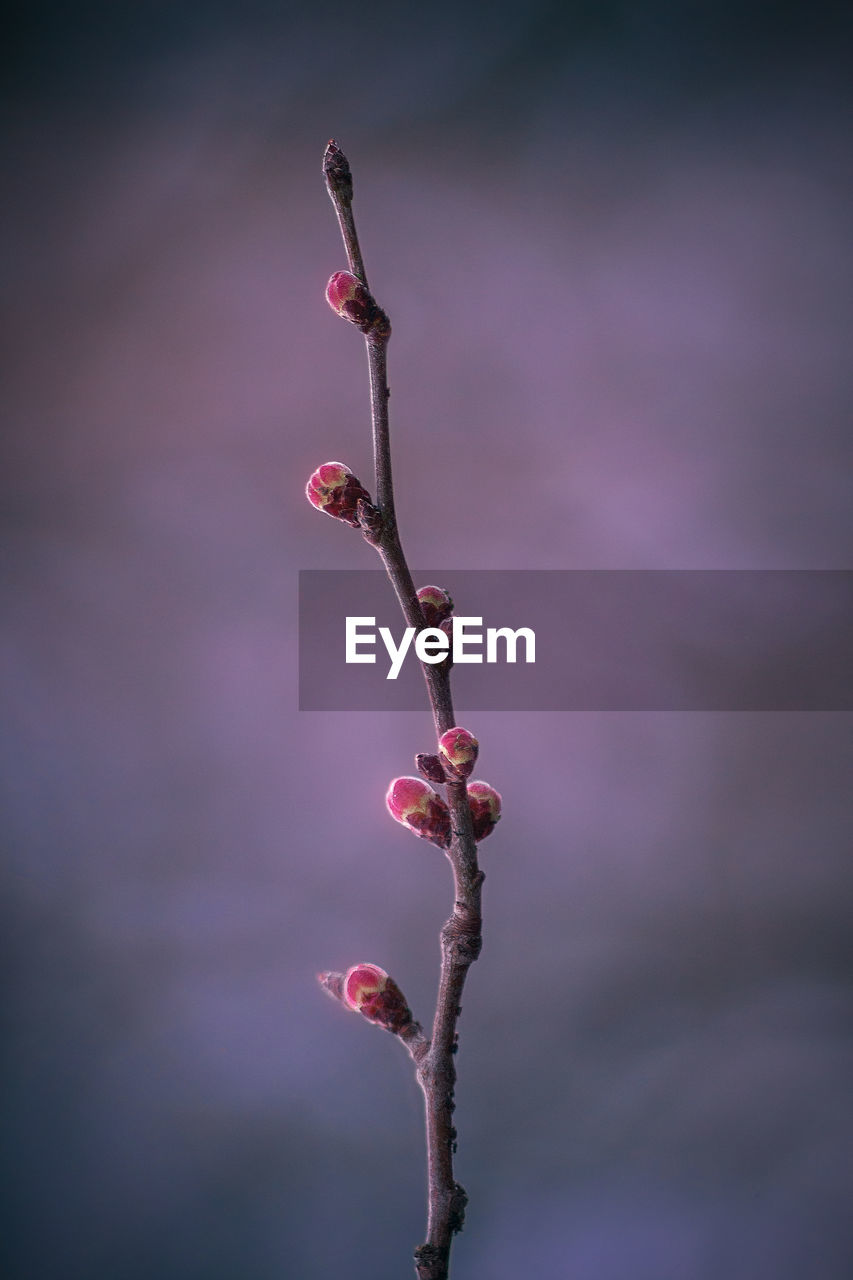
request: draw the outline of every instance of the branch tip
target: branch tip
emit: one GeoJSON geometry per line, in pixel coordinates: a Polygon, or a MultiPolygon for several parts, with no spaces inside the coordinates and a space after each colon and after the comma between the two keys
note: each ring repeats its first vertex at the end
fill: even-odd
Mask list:
{"type": "Polygon", "coordinates": [[[348,160],[333,138],[327,145],[323,160],[323,170],[328,190],[331,198],[347,204],[351,203],[353,195],[353,186],[351,170],[348,160]]]}
{"type": "Polygon", "coordinates": [[[343,992],[344,974],[337,972],[322,972],[317,974],[317,980],[322,989],[331,997],[339,1001],[343,1001],[343,992]]]}

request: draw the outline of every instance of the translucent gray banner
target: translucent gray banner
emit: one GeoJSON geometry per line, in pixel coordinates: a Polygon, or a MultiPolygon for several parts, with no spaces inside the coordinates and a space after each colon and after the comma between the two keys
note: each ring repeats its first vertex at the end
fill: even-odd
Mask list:
{"type": "MultiPolygon", "coordinates": [[[[435,584],[448,590],[455,603],[454,616],[467,618],[460,657],[483,659],[455,663],[451,681],[458,710],[651,711],[853,711],[853,571],[682,571],[444,570],[416,572],[416,586],[435,584]],[[508,662],[506,636],[487,633],[525,628],[535,635],[535,660],[528,663],[529,637],[519,633],[514,662],[508,662]]],[[[399,656],[406,625],[383,571],[305,570],[299,574],[299,705],[301,710],[422,710],[426,704],[423,677],[413,637],[404,658],[399,656]],[[375,662],[346,662],[348,617],[352,656],[375,657],[375,662]],[[396,679],[389,678],[394,653],[400,670],[396,679]]]]}

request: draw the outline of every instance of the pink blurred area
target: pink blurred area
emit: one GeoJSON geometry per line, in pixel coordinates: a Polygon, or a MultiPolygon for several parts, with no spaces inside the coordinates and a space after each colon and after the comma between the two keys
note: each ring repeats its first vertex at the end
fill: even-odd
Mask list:
{"type": "MultiPolygon", "coordinates": [[[[388,781],[434,745],[424,714],[301,714],[297,711],[296,576],[300,567],[373,568],[371,549],[304,501],[304,482],[317,464],[339,458],[370,484],[366,367],[360,337],[329,312],[322,290],[344,259],[319,167],[326,138],[337,135],[356,171],[356,207],[371,286],[391,317],[391,397],[399,518],[410,561],[468,568],[849,568],[851,542],[849,101],[818,60],[663,100],[636,85],[573,77],[518,14],[478,44],[472,18],[450,39],[438,19],[373,43],[353,17],[335,32],[333,51],[354,38],[370,91],[322,77],[320,28],[295,22],[267,45],[248,26],[240,39],[192,41],[152,62],[107,103],[22,90],[7,110],[0,658],[8,1031],[5,1096],[12,1272],[21,1278],[207,1280],[402,1275],[423,1228],[420,1101],[404,1054],[389,1038],[321,998],[314,972],[370,961],[390,971],[421,1018],[431,1009],[450,880],[441,854],[390,822],[383,803],[388,781]]],[[[848,1276],[853,1244],[840,1190],[851,1173],[850,908],[852,735],[848,715],[485,714],[471,728],[482,743],[478,772],[502,791],[505,816],[485,847],[486,945],[466,991],[459,1060],[459,1175],[472,1200],[457,1250],[457,1275],[701,1280],[848,1276]]]]}

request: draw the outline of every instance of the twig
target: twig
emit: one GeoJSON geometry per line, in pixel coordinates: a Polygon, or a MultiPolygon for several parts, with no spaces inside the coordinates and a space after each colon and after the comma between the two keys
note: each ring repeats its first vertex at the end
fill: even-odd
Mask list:
{"type": "MultiPolygon", "coordinates": [[[[452,1236],[462,1229],[467,1195],[454,1178],[453,1163],[457,1132],[453,1124],[456,1035],[461,997],[468,970],[481,951],[481,888],[484,876],[478,865],[473,823],[465,781],[448,778],[446,791],[451,817],[451,839],[446,851],[453,872],[455,896],[453,911],[441,930],[441,972],[431,1039],[425,1046],[414,1037],[412,1053],[425,1101],[428,1175],[428,1216],[426,1241],[415,1250],[415,1268],[419,1280],[447,1280],[452,1236]]],[[[399,536],[394,505],[388,406],[387,357],[390,323],[376,308],[384,323],[374,321],[364,330],[369,366],[375,473],[378,516],[365,534],[380,554],[407,623],[421,630],[426,624],[399,536]]],[[[327,187],[336,212],[352,274],[367,286],[352,210],[352,179],[348,161],[333,140],[326,149],[323,166],[327,187]]],[[[449,680],[449,662],[423,665],[437,737],[456,726],[449,680]]]]}

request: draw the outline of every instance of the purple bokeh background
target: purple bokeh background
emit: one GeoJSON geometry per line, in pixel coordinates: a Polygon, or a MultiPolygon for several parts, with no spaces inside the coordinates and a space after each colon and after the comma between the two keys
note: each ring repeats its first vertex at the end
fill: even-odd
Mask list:
{"type": "MultiPolygon", "coordinates": [[[[842,71],[849,16],[827,8],[667,4],[485,8],[321,5],[310,12],[252,2],[21,10],[11,23],[4,53],[2,699],[5,1249],[14,1280],[243,1280],[401,1277],[423,1232],[422,1108],[406,1055],[387,1037],[321,998],[313,973],[369,959],[392,971],[421,1017],[431,1008],[450,882],[440,854],[406,836],[383,812],[385,786],[431,743],[428,714],[298,714],[295,580],[299,567],[373,568],[369,547],[304,501],[306,475],[330,457],[370,476],[363,344],[325,305],[322,286],[344,259],[319,169],[326,138],[336,135],[355,165],[357,213],[372,286],[392,317],[391,378],[398,507],[410,562],[477,568],[850,568],[851,95],[842,71]]],[[[505,819],[484,848],[486,947],[469,980],[461,1026],[458,1175],[472,1196],[467,1227],[455,1246],[455,1277],[669,1280],[846,1280],[853,1267],[853,1043],[851,1039],[851,723],[849,715],[484,714],[472,726],[483,744],[479,771],[504,793],[505,819]]]]}

